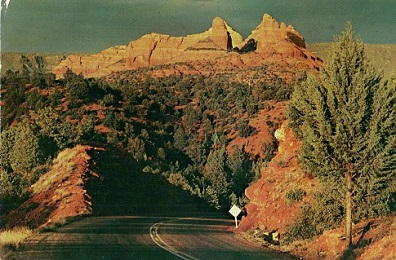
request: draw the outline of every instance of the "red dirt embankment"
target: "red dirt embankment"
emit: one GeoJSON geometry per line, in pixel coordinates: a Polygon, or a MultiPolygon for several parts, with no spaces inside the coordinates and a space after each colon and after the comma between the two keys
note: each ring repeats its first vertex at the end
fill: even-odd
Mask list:
{"type": "MultiPolygon", "coordinates": [[[[278,150],[275,157],[261,171],[262,176],[258,181],[247,188],[245,192],[250,201],[245,207],[248,216],[243,217],[239,227],[239,232],[246,230],[252,231],[258,229],[265,232],[271,232],[275,231],[281,233],[281,237],[287,226],[292,223],[294,217],[299,214],[302,203],[311,201],[314,193],[320,189],[320,182],[314,178],[308,178],[297,162],[296,156],[300,148],[300,142],[295,138],[291,129],[287,127],[287,122],[283,122],[281,127],[275,132],[275,136],[279,143],[278,150]],[[288,192],[299,189],[304,190],[305,196],[301,201],[291,202],[287,197],[288,192]]],[[[352,250],[346,252],[345,234],[343,225],[337,229],[325,231],[322,235],[307,240],[294,242],[290,245],[274,246],[274,249],[290,253],[304,259],[396,259],[396,216],[391,216],[386,218],[372,219],[357,223],[353,227],[353,240],[354,246],[352,250]]],[[[269,245],[262,240],[253,239],[267,247],[269,245]]],[[[264,140],[255,140],[259,142],[264,140]]]]}
{"type": "Polygon", "coordinates": [[[81,216],[92,214],[92,205],[91,198],[86,189],[86,185],[89,179],[99,177],[96,173],[90,170],[90,162],[91,158],[86,151],[99,148],[82,145],[78,145],[71,149],[66,149],[60,153],[54,161],[48,172],[42,175],[37,182],[30,187],[32,195],[29,199],[20,206],[5,216],[3,216],[3,220],[7,228],[18,226],[28,226],[32,228],[52,228],[66,223],[72,219],[81,216]]]}
{"type": "Polygon", "coordinates": [[[296,157],[297,152],[300,147],[300,143],[294,136],[291,129],[287,127],[287,123],[285,121],[280,128],[274,133],[279,143],[277,154],[261,171],[262,176],[258,181],[247,188],[245,192],[250,201],[245,207],[247,211],[247,216],[243,218],[240,225],[240,229],[243,230],[259,228],[264,231],[271,231],[284,232],[287,225],[291,223],[293,218],[299,213],[301,204],[310,199],[313,192],[319,185],[316,180],[306,177],[303,170],[298,165],[296,157]],[[301,201],[293,203],[287,199],[287,193],[298,189],[303,190],[306,195],[301,201]]]}

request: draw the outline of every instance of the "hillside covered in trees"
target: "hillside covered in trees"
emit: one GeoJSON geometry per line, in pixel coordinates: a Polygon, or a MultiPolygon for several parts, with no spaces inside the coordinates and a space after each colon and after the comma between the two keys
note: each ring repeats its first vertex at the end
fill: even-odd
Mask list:
{"type": "MultiPolygon", "coordinates": [[[[274,75],[264,66],[251,69],[251,85],[246,84],[246,80],[235,79],[233,72],[206,77],[201,75],[171,75],[163,77],[155,76],[155,72],[165,69],[162,67],[121,72],[100,79],[84,78],[68,70],[63,79],[55,80],[54,76],[44,70],[43,58],[37,55],[33,60],[22,55],[23,71],[14,71],[8,70],[2,78],[3,91],[2,100],[2,185],[4,193],[4,200],[8,202],[19,202],[28,196],[28,187],[37,180],[51,159],[61,150],[80,144],[94,144],[117,147],[129,153],[131,158],[136,161],[136,165],[144,170],[163,175],[170,183],[179,186],[193,194],[204,199],[216,207],[227,206],[232,202],[244,205],[244,189],[258,177],[260,165],[269,160],[276,148],[276,141],[261,144],[261,155],[245,153],[244,146],[230,147],[231,141],[239,137],[247,137],[255,134],[255,129],[249,125],[249,119],[257,115],[259,110],[270,110],[274,103],[288,99],[292,91],[292,85],[274,75]]],[[[274,131],[282,118],[266,121],[269,131],[274,131]]],[[[10,209],[13,203],[3,203],[10,209]]],[[[176,66],[191,66],[185,63],[176,66]]]]}

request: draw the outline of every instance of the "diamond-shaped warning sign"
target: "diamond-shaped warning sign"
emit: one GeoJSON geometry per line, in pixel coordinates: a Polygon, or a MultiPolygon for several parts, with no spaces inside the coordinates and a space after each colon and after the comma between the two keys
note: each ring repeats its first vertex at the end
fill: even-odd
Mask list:
{"type": "Polygon", "coordinates": [[[238,206],[234,205],[233,205],[229,211],[229,213],[235,217],[237,217],[241,212],[242,211],[238,206]]]}

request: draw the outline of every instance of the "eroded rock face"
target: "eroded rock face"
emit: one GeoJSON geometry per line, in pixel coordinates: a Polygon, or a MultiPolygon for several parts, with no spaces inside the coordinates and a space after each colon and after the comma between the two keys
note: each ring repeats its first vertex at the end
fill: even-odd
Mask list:
{"type": "Polygon", "coordinates": [[[80,56],[78,55],[71,55],[57,66],[53,68],[53,72],[59,77],[62,77],[66,70],[70,69],[77,74],[81,73],[85,76],[93,77],[106,75],[114,71],[118,71],[156,65],[178,62],[186,62],[198,60],[217,60],[220,58],[225,59],[229,56],[235,60],[234,56],[229,54],[231,50],[241,55],[251,52],[259,54],[261,60],[256,62],[257,66],[272,56],[277,55],[281,58],[288,58],[288,57],[306,60],[316,66],[320,66],[320,60],[314,55],[306,50],[304,38],[291,26],[287,26],[283,23],[279,23],[268,14],[264,14],[262,21],[247,39],[243,42],[243,37],[230,26],[225,21],[219,17],[214,18],[210,29],[202,33],[189,35],[182,37],[174,37],[167,35],[155,33],[147,34],[136,40],[131,42],[126,46],[116,46],[105,50],[97,54],[80,56]]]}
{"type": "Polygon", "coordinates": [[[78,74],[82,74],[85,76],[89,76],[96,73],[96,72],[101,71],[104,73],[111,73],[107,70],[111,65],[114,70],[121,70],[125,68],[125,64],[123,62],[125,55],[125,50],[126,46],[121,45],[119,46],[115,46],[104,50],[99,53],[92,55],[70,55],[57,66],[53,67],[52,72],[56,74],[57,76],[61,76],[69,69],[78,74]]]}
{"type": "Polygon", "coordinates": [[[270,55],[276,53],[278,53],[286,57],[288,56],[307,59],[313,55],[307,52],[305,48],[305,42],[304,37],[297,32],[292,25],[287,26],[286,24],[282,22],[279,24],[273,17],[268,14],[264,14],[263,18],[261,22],[247,39],[244,43],[246,45],[250,41],[255,41],[257,45],[255,51],[266,55],[270,55]]]}
{"type": "Polygon", "coordinates": [[[221,18],[219,17],[215,17],[212,23],[210,40],[211,39],[220,49],[227,50],[232,50],[233,47],[240,45],[243,41],[243,37],[230,26],[221,18]]]}
{"type": "Polygon", "coordinates": [[[177,58],[187,50],[202,51],[206,51],[210,50],[217,51],[221,50],[224,51],[231,49],[234,45],[233,40],[234,37],[237,45],[242,41],[242,36],[236,32],[224,21],[221,18],[217,17],[212,21],[212,26],[209,30],[199,34],[188,35],[184,37],[173,37],[168,35],[156,34],[148,34],[135,41],[131,42],[126,49],[126,67],[140,67],[167,63],[177,58]]]}
{"type": "Polygon", "coordinates": [[[182,37],[172,37],[168,35],[156,34],[148,34],[135,41],[130,42],[126,49],[125,53],[126,59],[126,67],[144,67],[152,65],[157,65],[165,62],[171,59],[175,56],[179,54],[181,50],[179,47],[183,42],[184,38],[182,37]]]}
{"type": "Polygon", "coordinates": [[[225,23],[220,17],[217,17],[213,20],[212,25],[212,32],[210,38],[214,43],[222,49],[227,49],[228,45],[229,37],[225,23]]]}
{"type": "Polygon", "coordinates": [[[289,26],[282,22],[279,24],[273,17],[268,14],[264,14],[263,18],[261,22],[248,38],[254,38],[258,40],[259,44],[258,49],[263,46],[265,46],[265,43],[271,43],[285,40],[290,41],[299,47],[305,48],[305,41],[303,37],[295,30],[293,26],[289,25],[289,26]]]}
{"type": "Polygon", "coordinates": [[[250,201],[245,207],[247,214],[241,221],[240,226],[240,230],[259,228],[264,231],[275,231],[283,233],[287,225],[291,223],[294,217],[300,212],[300,208],[303,202],[311,199],[313,191],[317,184],[314,179],[309,179],[298,165],[296,158],[296,154],[300,148],[300,142],[295,138],[291,129],[287,127],[287,123],[285,121],[280,128],[274,133],[279,143],[278,151],[276,155],[261,172],[262,176],[258,181],[246,189],[245,193],[250,201]],[[302,189],[306,194],[302,201],[292,202],[287,199],[287,193],[297,189],[302,189]]]}

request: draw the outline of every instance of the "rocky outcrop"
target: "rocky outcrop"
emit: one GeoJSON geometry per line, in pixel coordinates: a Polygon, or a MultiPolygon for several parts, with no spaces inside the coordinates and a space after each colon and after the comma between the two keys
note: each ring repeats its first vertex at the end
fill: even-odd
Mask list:
{"type": "Polygon", "coordinates": [[[316,57],[310,53],[305,48],[305,41],[303,36],[296,31],[294,27],[290,25],[288,26],[282,22],[279,24],[273,17],[268,14],[264,14],[261,22],[251,34],[239,48],[241,50],[245,48],[249,45],[252,46],[253,41],[255,44],[255,51],[266,56],[274,54],[279,54],[285,57],[293,57],[305,59],[311,59],[316,60],[316,57]]]}
{"type": "Polygon", "coordinates": [[[210,38],[217,46],[224,50],[230,50],[234,47],[240,45],[243,41],[243,37],[238,33],[231,27],[222,19],[219,17],[217,17],[213,20],[211,30],[212,30],[210,38]]]}
{"type": "Polygon", "coordinates": [[[222,49],[226,49],[230,46],[229,43],[230,42],[232,48],[232,41],[230,35],[227,30],[225,23],[221,18],[217,17],[213,20],[212,25],[212,32],[210,36],[210,40],[215,44],[222,49]]]}
{"type": "Polygon", "coordinates": [[[113,70],[120,70],[124,69],[125,65],[123,62],[125,55],[125,50],[126,46],[121,45],[119,46],[115,46],[104,50],[99,53],[91,55],[70,55],[57,66],[53,66],[52,72],[58,76],[62,76],[68,68],[69,69],[78,74],[82,74],[85,76],[89,76],[96,73],[96,72],[101,71],[104,73],[109,73],[113,70]],[[112,68],[110,72],[108,68],[112,68]]]}
{"type": "Polygon", "coordinates": [[[92,214],[92,200],[90,195],[87,190],[89,186],[88,184],[100,176],[90,168],[91,157],[89,151],[101,149],[85,145],[77,145],[76,147],[66,149],[58,154],[48,172],[44,173],[34,184],[30,186],[31,196],[24,203],[7,214],[2,216],[2,221],[7,229],[19,226],[27,226],[30,228],[36,228],[51,229],[68,223],[75,219],[92,214]]]}
{"type": "Polygon", "coordinates": [[[243,43],[243,39],[242,35],[235,31],[232,27],[227,24],[229,23],[224,22],[230,37],[231,37],[232,41],[232,46],[233,48],[242,44],[243,43]]]}
{"type": "Polygon", "coordinates": [[[305,41],[303,37],[295,30],[293,26],[289,25],[289,26],[282,22],[279,24],[273,17],[268,14],[264,14],[261,22],[247,39],[248,40],[252,38],[258,40],[258,46],[257,50],[259,51],[265,48],[268,43],[276,43],[280,41],[289,41],[299,47],[305,48],[305,41]]]}
{"type": "MultiPolygon", "coordinates": [[[[113,71],[117,71],[177,62],[210,61],[231,57],[236,58],[229,53],[234,52],[240,55],[255,52],[259,57],[253,65],[259,65],[265,62],[269,57],[280,56],[275,59],[290,57],[305,60],[314,66],[320,66],[320,60],[314,55],[306,50],[304,38],[291,26],[287,26],[283,23],[279,23],[268,14],[264,14],[262,21],[247,39],[243,42],[243,37],[219,17],[214,18],[210,29],[202,33],[189,35],[182,37],[173,37],[169,35],[155,33],[147,34],[125,46],[118,46],[107,49],[97,54],[91,55],[71,55],[54,68],[52,72],[61,78],[66,70],[70,69],[77,74],[81,73],[85,76],[103,76],[113,71]]],[[[236,60],[243,60],[242,57],[236,60]]]]}
{"type": "Polygon", "coordinates": [[[175,56],[180,53],[180,49],[178,48],[183,42],[183,37],[172,37],[168,35],[154,34],[146,35],[139,39],[130,43],[129,44],[126,49],[126,67],[143,67],[151,65],[157,65],[165,62],[164,61],[172,59],[175,56]]]}
{"type": "Polygon", "coordinates": [[[302,202],[309,200],[316,185],[315,180],[306,177],[303,170],[299,167],[295,156],[300,148],[300,142],[295,138],[291,129],[287,127],[286,121],[281,128],[275,132],[275,137],[279,143],[278,150],[276,155],[261,172],[262,176],[258,181],[246,189],[245,193],[250,201],[245,207],[247,214],[241,221],[240,226],[241,230],[258,228],[269,232],[276,231],[281,233],[285,231],[286,226],[291,223],[294,217],[299,213],[302,202]],[[302,201],[288,201],[287,194],[297,190],[302,190],[305,195],[302,201]]]}
{"type": "Polygon", "coordinates": [[[236,32],[224,21],[220,17],[215,17],[212,23],[212,27],[208,31],[198,34],[189,35],[184,37],[173,37],[168,35],[158,34],[155,33],[146,35],[137,40],[130,43],[129,44],[126,49],[126,67],[142,67],[167,63],[175,59],[177,60],[180,55],[189,50],[198,51],[206,51],[210,50],[215,51],[226,51],[231,49],[242,42],[242,36],[236,32]]]}

